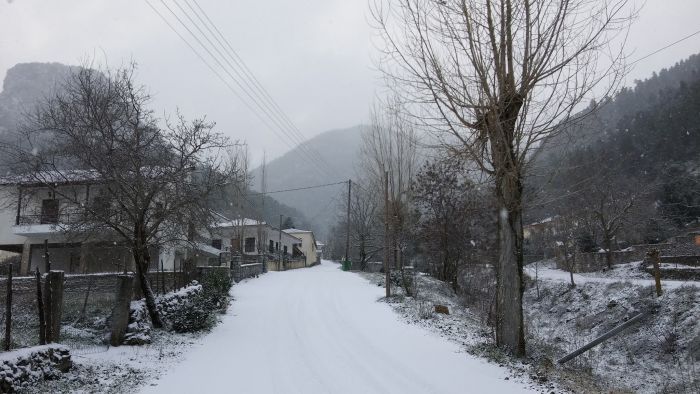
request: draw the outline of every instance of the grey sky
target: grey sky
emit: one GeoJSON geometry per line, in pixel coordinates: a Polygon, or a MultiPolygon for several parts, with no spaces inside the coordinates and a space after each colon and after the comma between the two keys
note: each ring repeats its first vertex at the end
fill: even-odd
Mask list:
{"type": "MultiPolygon", "coordinates": [[[[219,130],[249,143],[254,162],[260,158],[264,149],[269,156],[278,156],[291,148],[258,120],[211,72],[142,0],[115,1],[97,0],[45,1],[37,0],[16,0],[0,2],[0,79],[15,63],[36,61],[78,64],[89,56],[113,66],[133,59],[140,64],[139,81],[147,85],[155,97],[154,109],[171,113],[178,107],[188,116],[206,115],[217,123],[219,130]]],[[[198,0],[266,88],[307,138],[325,130],[350,126],[367,121],[369,106],[375,94],[381,90],[381,83],[373,68],[374,49],[371,39],[366,0],[226,1],[198,0]]],[[[628,45],[632,61],[699,29],[700,0],[648,0],[630,34],[628,45]]],[[[629,84],[700,50],[700,34],[637,64],[629,77],[629,84]]]]}

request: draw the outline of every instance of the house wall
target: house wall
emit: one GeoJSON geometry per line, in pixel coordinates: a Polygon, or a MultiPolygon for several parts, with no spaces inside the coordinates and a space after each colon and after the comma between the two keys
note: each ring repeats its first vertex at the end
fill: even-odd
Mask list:
{"type": "Polygon", "coordinates": [[[0,245],[20,245],[24,243],[25,237],[14,234],[12,227],[14,226],[17,212],[17,201],[16,186],[0,186],[0,245]]]}
{"type": "Polygon", "coordinates": [[[306,266],[310,266],[317,263],[317,257],[315,240],[312,232],[305,232],[303,233],[294,233],[294,236],[302,240],[302,245],[300,249],[302,250],[306,257],[306,266]]]}
{"type": "MultiPolygon", "coordinates": [[[[269,243],[270,239],[277,245],[280,239],[280,231],[268,225],[262,225],[262,230],[256,225],[252,226],[232,227],[217,229],[212,236],[212,239],[222,239],[222,250],[232,250],[231,240],[240,236],[243,240],[243,248],[245,245],[245,238],[255,238],[255,248],[253,252],[242,252],[247,255],[257,255],[259,249],[268,253],[269,243]]],[[[292,254],[293,245],[302,242],[296,237],[282,232],[282,245],[280,249],[284,250],[284,246],[287,246],[288,253],[292,254]]],[[[275,253],[278,253],[276,248],[275,253]]]]}

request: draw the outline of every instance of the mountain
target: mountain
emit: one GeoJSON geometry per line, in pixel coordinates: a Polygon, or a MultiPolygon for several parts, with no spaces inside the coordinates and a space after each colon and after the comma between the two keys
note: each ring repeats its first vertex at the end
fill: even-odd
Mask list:
{"type": "Polygon", "coordinates": [[[535,167],[555,167],[569,156],[572,150],[577,150],[588,146],[599,145],[621,131],[628,130],[626,122],[632,117],[643,112],[652,111],[667,104],[667,100],[680,88],[700,80],[700,54],[695,54],[686,59],[680,61],[671,67],[653,73],[649,78],[642,80],[636,80],[633,88],[624,87],[613,96],[597,103],[593,102],[590,105],[595,107],[595,111],[590,111],[591,107],[571,117],[575,120],[567,122],[565,126],[560,126],[560,131],[555,133],[540,146],[535,167]]]}
{"type": "Polygon", "coordinates": [[[0,94],[0,137],[5,136],[16,128],[21,119],[24,112],[30,110],[40,100],[51,93],[55,86],[66,78],[74,67],[57,63],[21,63],[14,66],[7,71],[0,94]]]}
{"type": "MultiPolygon", "coordinates": [[[[637,81],[634,89],[624,89],[606,102],[591,115],[573,125],[568,125],[563,133],[547,141],[542,147],[542,154],[532,169],[530,184],[533,191],[539,189],[543,195],[540,201],[556,201],[561,196],[575,192],[599,177],[615,177],[615,189],[622,189],[624,184],[635,185],[635,192],[648,198],[656,213],[655,222],[660,223],[659,218],[680,228],[700,219],[700,106],[700,55],[694,55],[642,81],[637,81]]],[[[548,204],[531,207],[529,221],[553,215],[548,204]]]]}
{"type": "MultiPolygon", "coordinates": [[[[268,163],[265,170],[267,191],[270,192],[345,181],[353,177],[362,141],[361,136],[366,126],[360,125],[348,128],[326,131],[304,142],[303,148],[298,146],[280,157],[268,163]],[[303,151],[310,151],[317,157],[313,160],[303,151]]],[[[296,208],[304,215],[320,240],[325,239],[330,227],[336,220],[339,208],[346,195],[347,183],[337,185],[271,194],[276,199],[282,203],[296,208]]],[[[259,167],[252,171],[255,189],[261,190],[262,168],[259,167]]]]}

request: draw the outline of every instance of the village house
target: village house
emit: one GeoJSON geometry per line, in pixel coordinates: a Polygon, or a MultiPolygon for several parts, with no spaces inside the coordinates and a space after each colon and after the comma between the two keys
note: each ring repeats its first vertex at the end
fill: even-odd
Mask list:
{"type": "Polygon", "coordinates": [[[305,266],[311,266],[320,263],[320,256],[317,251],[317,244],[313,232],[309,230],[304,230],[293,228],[283,230],[283,232],[298,238],[301,240],[301,244],[299,248],[305,256],[305,266]]]}
{"type": "Polygon", "coordinates": [[[211,238],[210,243],[213,248],[220,250],[230,255],[232,259],[240,259],[240,264],[247,264],[265,262],[267,270],[273,271],[286,269],[303,267],[306,258],[301,248],[302,243],[301,239],[278,229],[264,222],[247,218],[235,219],[231,220],[219,214],[221,221],[215,225],[211,232],[211,238]],[[280,256],[283,260],[280,265],[280,256]]]}
{"type": "MultiPolygon", "coordinates": [[[[0,181],[0,250],[21,254],[21,263],[17,270],[23,276],[38,268],[41,273],[45,271],[45,248],[50,258],[51,268],[73,273],[120,272],[134,269],[132,251],[123,245],[119,236],[107,229],[82,233],[78,231],[66,231],[80,221],[85,208],[83,204],[101,204],[104,198],[104,184],[85,171],[76,171],[68,177],[64,174],[48,175],[44,183],[18,178],[5,178],[0,181]],[[75,205],[74,201],[85,201],[75,205]]],[[[175,247],[153,247],[151,251],[152,269],[161,268],[167,271],[180,270],[187,252],[175,247]]],[[[198,251],[202,255],[208,255],[211,251],[198,251]]]]}

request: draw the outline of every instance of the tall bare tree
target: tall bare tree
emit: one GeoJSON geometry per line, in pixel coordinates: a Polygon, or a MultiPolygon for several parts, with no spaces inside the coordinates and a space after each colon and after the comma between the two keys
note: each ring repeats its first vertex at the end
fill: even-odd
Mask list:
{"type": "Polygon", "coordinates": [[[203,119],[188,121],[179,115],[171,122],[166,119],[164,127],[148,107],[150,98],[145,88],[134,82],[135,64],[125,68],[111,71],[83,67],[74,72],[57,90],[56,94],[47,98],[27,115],[13,151],[19,177],[46,186],[75,209],[79,207],[68,222],[60,222],[65,232],[89,240],[112,234],[131,251],[137,276],[154,326],[160,327],[163,323],[156,308],[154,294],[147,275],[154,247],[175,247],[192,240],[214,220],[209,205],[211,194],[230,182],[238,168],[225,153],[231,143],[223,136],[213,131],[214,124],[203,119]],[[87,181],[93,185],[92,193],[76,188],[64,188],[56,185],[87,181]]]}
{"type": "Polygon", "coordinates": [[[499,257],[497,265],[496,342],[519,357],[525,354],[524,327],[522,309],[522,243],[523,180],[527,163],[534,148],[556,130],[556,125],[570,116],[597,86],[615,87],[620,78],[622,49],[612,44],[614,38],[629,25],[630,18],[626,0],[375,0],[372,14],[384,44],[380,67],[405,100],[413,104],[415,117],[434,128],[456,154],[468,156],[485,172],[493,177],[499,212],[499,257]]]}
{"type": "Polygon", "coordinates": [[[382,249],[382,245],[380,241],[381,233],[379,195],[376,189],[371,188],[367,189],[362,189],[358,187],[351,197],[350,206],[350,235],[353,248],[357,250],[357,256],[359,260],[361,270],[365,270],[368,262],[382,249]]]}
{"type": "Polygon", "coordinates": [[[403,263],[402,256],[408,242],[408,237],[406,231],[408,227],[410,199],[410,187],[414,178],[419,162],[417,140],[417,133],[413,125],[406,117],[400,101],[397,96],[391,96],[384,102],[375,106],[372,111],[370,128],[363,134],[363,141],[361,149],[364,175],[368,182],[368,187],[378,190],[383,190],[385,173],[388,173],[390,233],[384,235],[390,238],[391,250],[391,263],[397,268],[401,268],[403,263]]]}

